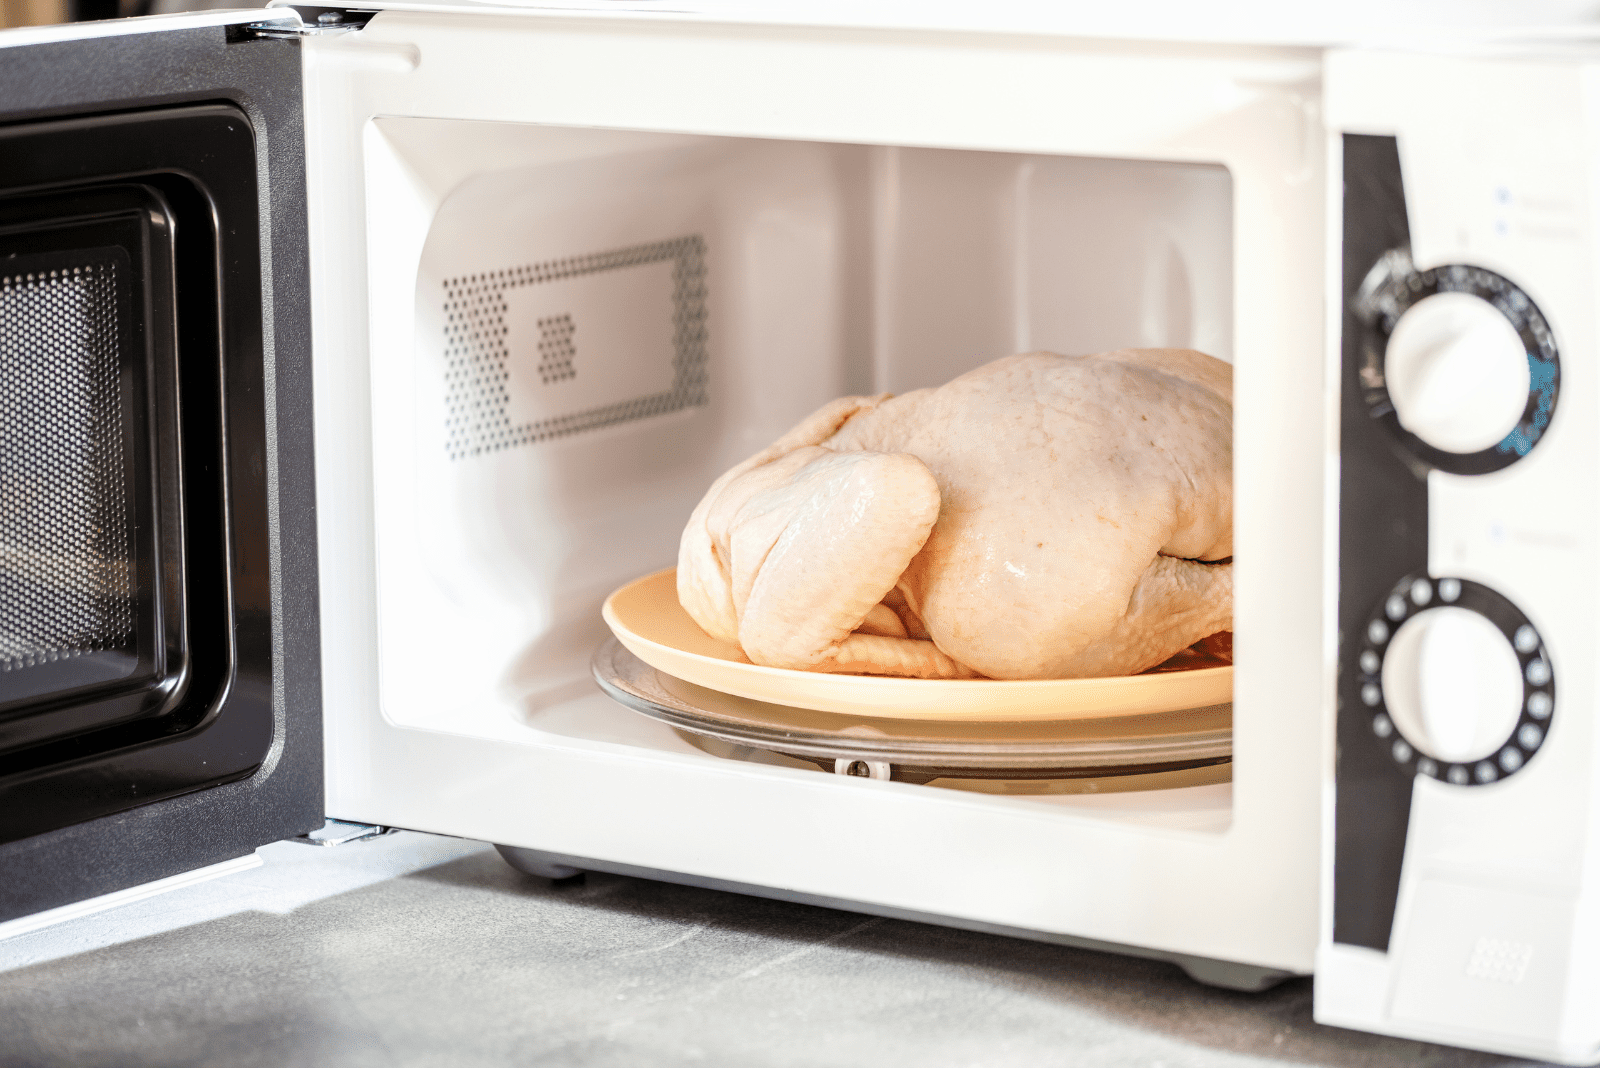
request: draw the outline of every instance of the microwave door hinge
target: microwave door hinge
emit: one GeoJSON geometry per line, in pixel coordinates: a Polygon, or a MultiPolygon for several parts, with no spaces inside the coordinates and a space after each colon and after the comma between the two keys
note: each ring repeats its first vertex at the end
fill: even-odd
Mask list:
{"type": "Polygon", "coordinates": [[[327,818],[323,827],[289,840],[302,844],[328,847],[369,840],[395,833],[397,828],[327,818]]]}
{"type": "Polygon", "coordinates": [[[315,8],[301,10],[303,21],[297,24],[286,21],[267,21],[245,24],[239,28],[242,35],[247,37],[275,39],[299,39],[316,36],[327,36],[357,31],[363,28],[376,11],[315,8]]]}

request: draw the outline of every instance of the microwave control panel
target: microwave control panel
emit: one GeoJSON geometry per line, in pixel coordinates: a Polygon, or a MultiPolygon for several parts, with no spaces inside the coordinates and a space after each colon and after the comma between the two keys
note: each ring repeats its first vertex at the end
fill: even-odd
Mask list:
{"type": "MultiPolygon", "coordinates": [[[[1388,120],[1396,134],[1342,133],[1341,275],[1336,739],[1324,940],[1319,953],[1316,1017],[1322,1022],[1562,1060],[1590,1056],[1592,987],[1600,978],[1583,947],[1593,779],[1592,669],[1593,596],[1584,562],[1592,556],[1594,435],[1587,415],[1589,312],[1580,174],[1537,147],[1545,141],[1510,121],[1494,136],[1460,139],[1446,104],[1409,102],[1388,120]]],[[[1512,71],[1530,93],[1568,75],[1529,65],[1512,71]]],[[[1370,78],[1388,60],[1360,59],[1360,91],[1394,106],[1370,78]]],[[[1386,125],[1364,112],[1340,117],[1358,130],[1386,125]]]]}

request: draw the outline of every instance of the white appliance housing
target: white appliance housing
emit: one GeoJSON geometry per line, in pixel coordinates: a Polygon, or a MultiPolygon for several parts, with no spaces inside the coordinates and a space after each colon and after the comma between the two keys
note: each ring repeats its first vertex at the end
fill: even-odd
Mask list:
{"type": "MultiPolygon", "coordinates": [[[[1322,571],[1327,420],[1322,287],[1324,256],[1326,143],[1315,110],[1320,54],[1286,49],[1231,50],[957,35],[924,40],[873,31],[622,19],[387,11],[358,33],[310,39],[305,48],[314,290],[318,463],[329,810],[345,818],[462,835],[556,854],[989,927],[1082,938],[1291,973],[1310,972],[1315,956],[1320,787],[1327,759],[1322,571]],[[1038,347],[1088,352],[1122,344],[1201,344],[1237,365],[1238,661],[1233,785],[1038,800],[868,782],[712,758],[599,694],[585,678],[603,595],[634,576],[672,563],[683,519],[714,476],[838,393],[930,385],[1001,354],[1038,347]],[[451,412],[447,309],[499,284],[500,272],[690,236],[703,234],[707,255],[710,403],[675,413],[453,460],[444,434],[451,412]],[[1093,109],[1040,107],[1047,100],[1098,102],[1093,109]]],[[[566,412],[537,408],[526,348],[513,351],[504,418],[522,427],[566,412]]]]}
{"type": "MultiPolygon", "coordinates": [[[[358,31],[304,36],[327,813],[346,819],[488,840],[570,863],[1174,959],[1199,978],[1245,987],[1316,972],[1318,1019],[1346,1026],[1583,1064],[1600,1057],[1600,904],[1596,892],[1593,574],[1579,564],[1593,548],[1596,59],[1582,23],[1536,32],[1462,31],[1455,13],[1399,8],[1413,40],[1363,45],[1347,27],[1263,25],[1251,9],[1179,28],[1002,5],[991,15],[894,5],[748,11],[736,3],[657,12],[644,3],[566,8],[390,3],[358,31]],[[1232,782],[1143,791],[1006,797],[714,758],[598,693],[587,673],[607,592],[673,560],[682,520],[713,477],[837,394],[919,388],[1013,351],[1195,346],[1235,365],[1236,671],[1232,782]],[[1515,280],[1545,314],[1563,354],[1560,407],[1529,457],[1490,475],[1427,474],[1428,572],[1497,588],[1537,624],[1562,694],[1545,744],[1514,777],[1475,787],[1419,776],[1398,824],[1405,859],[1387,951],[1338,940],[1335,924],[1337,748],[1340,641],[1341,346],[1346,332],[1344,135],[1392,137],[1399,147],[1414,265],[1478,264],[1515,280]],[[592,336],[634,356],[583,363],[592,336]],[[663,312],[651,323],[606,314],[624,303],[663,312]],[[706,332],[689,348],[665,323],[706,332]]],[[[1524,10],[1523,21],[1576,19],[1578,4],[1524,10]]],[[[147,20],[78,33],[160,30],[147,20]]]]}

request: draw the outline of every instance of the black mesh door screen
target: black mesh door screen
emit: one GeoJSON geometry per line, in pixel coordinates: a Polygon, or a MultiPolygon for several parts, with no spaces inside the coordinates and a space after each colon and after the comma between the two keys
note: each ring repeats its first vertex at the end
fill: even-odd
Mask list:
{"type": "Polygon", "coordinates": [[[184,603],[183,505],[173,293],[173,218],[157,189],[106,185],[70,195],[0,202],[0,764],[40,745],[163,712],[188,675],[184,603]]]}
{"type": "Polygon", "coordinates": [[[60,257],[11,257],[0,277],[0,674],[0,693],[10,700],[126,678],[136,669],[135,517],[127,470],[129,425],[124,413],[121,330],[126,314],[118,290],[127,288],[127,258],[108,249],[60,257]]]}

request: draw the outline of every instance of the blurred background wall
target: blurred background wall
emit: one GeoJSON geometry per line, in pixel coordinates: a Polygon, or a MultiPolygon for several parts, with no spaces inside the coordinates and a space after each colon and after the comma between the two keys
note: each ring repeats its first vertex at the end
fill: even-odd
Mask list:
{"type": "Polygon", "coordinates": [[[0,28],[145,15],[220,8],[251,8],[264,6],[266,0],[0,0],[0,28]]]}
{"type": "Polygon", "coordinates": [[[72,18],[72,0],[0,0],[0,27],[7,27],[44,24],[68,21],[72,18]]]}

